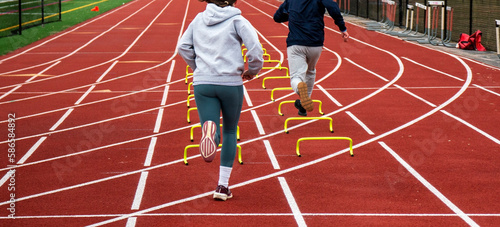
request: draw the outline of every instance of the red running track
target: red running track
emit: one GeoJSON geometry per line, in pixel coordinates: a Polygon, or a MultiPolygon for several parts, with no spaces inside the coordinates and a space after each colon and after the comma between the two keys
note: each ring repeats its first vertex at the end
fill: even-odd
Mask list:
{"type": "MultiPolygon", "coordinates": [[[[286,118],[297,117],[293,104],[283,104],[281,110],[285,116],[278,115],[279,103],[297,98],[288,90],[274,92],[275,103],[270,100],[272,89],[289,86],[288,79],[267,79],[263,90],[262,79],[269,76],[285,76],[285,70],[263,70],[258,78],[245,83],[246,97],[239,125],[240,129],[243,165],[235,164],[229,185],[235,197],[223,203],[210,198],[218,178],[218,161],[208,164],[203,162],[195,147],[188,150],[189,165],[184,165],[182,156],[185,146],[196,144],[201,131],[194,128],[194,142],[190,142],[190,127],[199,123],[196,111],[187,112],[188,86],[185,82],[187,66],[175,51],[176,41],[196,14],[204,9],[205,4],[192,0],[147,1],[137,0],[87,22],[0,58],[0,126],[4,132],[0,137],[1,156],[0,221],[2,226],[81,226],[85,225],[138,226],[178,225],[283,226],[494,226],[500,222],[499,186],[500,182],[499,116],[500,90],[498,77],[500,69],[365,29],[347,21],[352,40],[344,44],[331,18],[326,18],[326,44],[317,68],[317,82],[312,98],[321,101],[324,116],[333,118],[334,134],[330,133],[327,120],[288,121],[289,135],[283,131],[286,118]],[[354,158],[348,155],[348,142],[339,140],[303,141],[300,146],[301,158],[295,154],[297,140],[303,137],[326,137],[348,136],[354,140],[354,158]],[[9,162],[9,129],[15,132],[15,158],[9,162]],[[9,114],[15,114],[15,125],[9,125],[9,114]]],[[[276,24],[271,18],[280,3],[274,0],[239,0],[237,6],[257,29],[263,45],[271,59],[281,61],[286,68],[286,25],[276,24]]],[[[322,117],[315,103],[315,111],[308,116],[322,117]]],[[[274,68],[279,63],[273,62],[265,65],[274,68]]],[[[196,106],[191,98],[190,107],[196,106]]]]}

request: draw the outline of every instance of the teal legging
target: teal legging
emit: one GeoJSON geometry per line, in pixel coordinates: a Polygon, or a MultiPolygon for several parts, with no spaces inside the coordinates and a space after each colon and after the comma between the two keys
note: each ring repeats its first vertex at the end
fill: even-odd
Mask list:
{"type": "Polygon", "coordinates": [[[220,139],[220,114],[222,110],[223,128],[223,140],[221,154],[221,166],[232,167],[234,162],[237,146],[237,139],[236,134],[243,101],[243,86],[230,86],[216,85],[202,84],[194,86],[194,92],[197,109],[201,124],[208,120],[215,122],[217,126],[215,142],[219,145],[220,139]]]}

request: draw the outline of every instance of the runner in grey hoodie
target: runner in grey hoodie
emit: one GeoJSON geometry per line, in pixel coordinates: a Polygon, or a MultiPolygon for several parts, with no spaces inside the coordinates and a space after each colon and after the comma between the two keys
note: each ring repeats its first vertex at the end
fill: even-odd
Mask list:
{"type": "Polygon", "coordinates": [[[223,128],[223,136],[218,186],[213,194],[214,199],[225,200],[233,197],[228,187],[228,183],[236,153],[236,133],[243,101],[243,79],[250,80],[260,71],[263,65],[263,51],[254,27],[241,15],[241,11],[233,6],[236,0],[198,0],[208,2],[206,10],[196,16],[180,39],[178,46],[178,52],[190,67],[194,70],[193,75],[194,94],[198,112],[202,126],[202,137],[200,141],[200,152],[205,161],[210,162],[214,159],[220,139],[220,114],[222,110],[223,128]],[[248,69],[246,71],[242,55],[242,43],[248,49],[247,54],[248,69]]]}

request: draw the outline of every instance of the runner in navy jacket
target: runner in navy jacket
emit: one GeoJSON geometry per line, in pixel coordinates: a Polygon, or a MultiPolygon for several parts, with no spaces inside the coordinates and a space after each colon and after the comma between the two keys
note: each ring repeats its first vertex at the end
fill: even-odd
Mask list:
{"type": "Polygon", "coordinates": [[[310,95],[311,96],[315,80],[316,72],[315,67],[321,53],[324,42],[324,15],[327,10],[341,32],[344,41],[347,41],[349,35],[339,8],[336,2],[332,0],[285,0],[280,6],[274,15],[274,21],[280,23],[288,21],[289,32],[287,39],[287,52],[290,71],[291,85],[295,92],[300,96],[300,100],[296,101],[295,105],[299,110],[299,115],[306,116],[308,111],[313,111],[313,105],[310,95]]]}

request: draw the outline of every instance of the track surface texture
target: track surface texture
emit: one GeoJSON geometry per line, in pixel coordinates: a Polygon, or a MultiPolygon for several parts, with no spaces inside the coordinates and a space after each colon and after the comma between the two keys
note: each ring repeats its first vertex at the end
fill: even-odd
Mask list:
{"type": "Polygon", "coordinates": [[[273,23],[272,16],[281,2],[273,0],[239,0],[237,6],[257,30],[262,44],[272,62],[267,62],[259,77],[245,83],[245,99],[239,124],[242,165],[235,162],[229,185],[235,197],[225,202],[212,200],[212,194],[217,186],[219,159],[205,164],[196,147],[187,149],[187,166],[182,157],[186,146],[198,144],[201,135],[201,128],[193,127],[193,143],[190,139],[191,127],[200,124],[195,108],[190,76],[186,85],[186,64],[176,53],[177,40],[193,18],[206,7],[196,0],[136,0],[98,17],[0,58],[0,161],[0,226],[213,226],[217,225],[240,226],[492,226],[500,224],[500,164],[500,87],[500,68],[366,29],[346,19],[351,39],[344,43],[331,17],[326,18],[326,43],[317,67],[317,76],[312,99],[319,100],[307,117],[331,117],[334,133],[330,132],[328,119],[286,120],[291,117],[299,117],[293,103],[281,103],[299,98],[292,91],[276,89],[289,87],[289,79],[267,79],[262,87],[265,77],[286,77],[286,24],[273,23]],[[297,140],[306,137],[334,137],[352,138],[354,157],[349,156],[349,142],[345,140],[308,140],[300,142],[300,158],[296,154],[297,140]]]}

